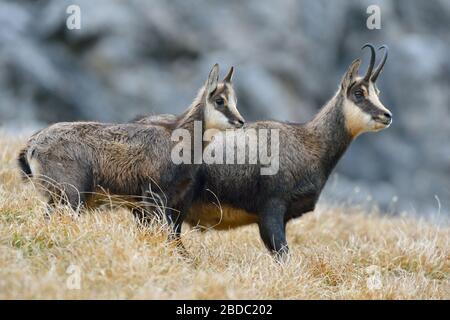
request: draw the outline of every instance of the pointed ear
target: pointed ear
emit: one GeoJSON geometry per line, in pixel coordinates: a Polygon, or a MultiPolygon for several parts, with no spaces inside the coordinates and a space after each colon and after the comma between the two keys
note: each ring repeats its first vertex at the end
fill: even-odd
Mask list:
{"type": "Polygon", "coordinates": [[[232,66],[223,80],[223,82],[231,83],[232,82],[232,78],[234,73],[234,67],[232,66]]]}
{"type": "Polygon", "coordinates": [[[205,88],[207,95],[208,96],[216,90],[218,85],[219,71],[219,65],[216,63],[211,70],[209,74],[208,79],[206,83],[205,88]]]}
{"type": "Polygon", "coordinates": [[[361,59],[357,59],[352,62],[352,63],[348,69],[341,82],[341,88],[346,91],[352,83],[356,80],[358,73],[359,68],[361,64],[361,59]]]}

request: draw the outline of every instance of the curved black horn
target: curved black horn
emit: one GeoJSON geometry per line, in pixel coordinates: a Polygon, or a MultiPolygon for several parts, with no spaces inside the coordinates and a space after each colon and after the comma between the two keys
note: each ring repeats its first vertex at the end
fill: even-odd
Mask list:
{"type": "Polygon", "coordinates": [[[376,81],[384,66],[386,62],[388,55],[388,53],[389,49],[387,45],[383,45],[377,50],[385,49],[385,52],[382,60],[379,65],[374,72],[371,78],[372,81],[375,82],[377,82],[376,81]]]}
{"type": "Polygon", "coordinates": [[[371,53],[371,57],[368,69],[366,74],[364,78],[365,81],[369,81],[372,75],[372,73],[375,62],[376,55],[374,46],[372,44],[368,43],[361,48],[361,50],[362,50],[367,47],[370,48],[371,53]]]}

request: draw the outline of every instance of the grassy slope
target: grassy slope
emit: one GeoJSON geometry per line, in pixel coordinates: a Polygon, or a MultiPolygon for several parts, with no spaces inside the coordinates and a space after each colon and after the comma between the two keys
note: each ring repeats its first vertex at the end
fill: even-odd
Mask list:
{"type": "Polygon", "coordinates": [[[181,259],[165,241],[165,232],[156,228],[147,231],[137,228],[129,213],[125,210],[91,212],[75,219],[63,209],[49,221],[44,221],[42,206],[31,185],[22,184],[15,168],[15,156],[23,140],[3,137],[0,141],[0,299],[29,298],[191,298],[195,299],[236,298],[308,299],[312,298],[353,299],[450,298],[450,267],[449,228],[436,226],[425,222],[406,218],[390,218],[362,212],[357,209],[330,208],[322,207],[288,225],[288,238],[292,251],[291,259],[281,266],[273,261],[261,244],[256,226],[224,232],[201,232],[189,231],[183,237],[186,246],[195,258],[194,263],[181,259]],[[69,289],[66,284],[69,276],[66,269],[72,265],[81,270],[81,289],[69,289]]]}

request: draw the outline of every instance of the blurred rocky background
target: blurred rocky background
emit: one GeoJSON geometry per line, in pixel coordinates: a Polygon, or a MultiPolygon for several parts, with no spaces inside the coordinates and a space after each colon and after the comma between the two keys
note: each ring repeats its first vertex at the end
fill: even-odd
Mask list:
{"type": "Polygon", "coordinates": [[[394,121],[391,128],[377,134],[366,134],[358,138],[340,163],[321,201],[342,201],[368,205],[377,204],[384,210],[395,214],[403,211],[423,215],[448,215],[450,200],[450,0],[356,1],[312,0],[292,1],[201,1],[197,0],[145,1],[80,0],[76,1],[1,1],[0,5],[0,129],[15,132],[30,131],[56,121],[89,120],[124,122],[140,114],[177,113],[186,108],[205,79],[212,64],[219,61],[223,70],[234,64],[237,68],[235,79],[241,112],[248,120],[271,119],[303,122],[309,120],[322,104],[333,95],[344,72],[353,59],[360,56],[369,57],[359,49],[365,43],[386,44],[391,48],[388,63],[378,82],[382,93],[382,100],[394,113],[394,121]],[[67,30],[67,6],[75,3],[81,7],[81,30],[67,30]],[[367,7],[373,3],[381,7],[381,30],[367,30],[367,7]]]}

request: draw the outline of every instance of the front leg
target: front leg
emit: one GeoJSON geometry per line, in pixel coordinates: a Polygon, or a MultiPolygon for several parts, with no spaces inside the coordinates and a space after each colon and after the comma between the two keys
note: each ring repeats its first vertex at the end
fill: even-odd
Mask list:
{"type": "Polygon", "coordinates": [[[166,208],[166,218],[169,224],[170,229],[169,232],[169,241],[174,243],[182,256],[189,257],[189,253],[184,246],[181,240],[181,236],[182,224],[184,220],[186,209],[177,206],[176,208],[166,208]]]}
{"type": "Polygon", "coordinates": [[[259,227],[260,235],[265,245],[271,252],[275,254],[278,259],[283,258],[288,254],[289,250],[285,233],[285,221],[284,217],[286,212],[286,205],[284,201],[280,199],[270,199],[263,205],[259,215],[259,227]]]}
{"type": "Polygon", "coordinates": [[[142,226],[146,228],[150,227],[155,221],[160,221],[156,215],[154,214],[154,210],[152,210],[154,205],[152,203],[148,204],[147,203],[143,203],[138,206],[133,207],[132,206],[131,211],[137,223],[142,226]]]}
{"type": "Polygon", "coordinates": [[[168,207],[165,212],[167,220],[171,228],[169,236],[169,241],[174,242],[182,255],[187,257],[189,256],[188,252],[185,248],[181,240],[181,235],[182,225],[187,214],[192,204],[193,199],[194,195],[194,190],[191,180],[187,183],[185,182],[179,185],[174,189],[179,191],[178,196],[173,195],[168,199],[172,199],[168,203],[174,205],[168,207]]]}
{"type": "Polygon", "coordinates": [[[157,222],[162,222],[166,204],[162,201],[165,197],[164,193],[160,191],[159,193],[152,191],[149,189],[143,189],[141,197],[136,197],[133,204],[130,209],[138,224],[139,224],[145,227],[148,227],[157,222]]]}

